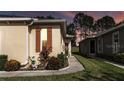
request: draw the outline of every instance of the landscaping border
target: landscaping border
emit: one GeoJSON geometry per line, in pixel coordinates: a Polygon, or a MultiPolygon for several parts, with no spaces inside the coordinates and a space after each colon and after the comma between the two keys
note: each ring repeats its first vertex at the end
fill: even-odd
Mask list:
{"type": "Polygon", "coordinates": [[[0,71],[0,77],[16,77],[31,76],[44,76],[57,75],[68,74],[78,72],[84,70],[84,68],[82,64],[80,64],[78,60],[73,56],[72,56],[68,58],[68,63],[70,64],[66,67],[58,70],[45,70],[39,71],[41,70],[33,71],[11,71],[13,72],[0,71]]]}

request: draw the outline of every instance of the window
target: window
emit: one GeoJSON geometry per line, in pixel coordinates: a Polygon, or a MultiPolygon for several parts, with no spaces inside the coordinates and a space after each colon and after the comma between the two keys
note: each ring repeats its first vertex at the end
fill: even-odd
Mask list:
{"type": "Polygon", "coordinates": [[[40,33],[41,33],[41,41],[40,39],[41,43],[40,42],[41,45],[41,49],[45,48],[43,47],[47,48],[47,29],[43,28],[45,29],[42,29],[40,33]]]}
{"type": "Polygon", "coordinates": [[[36,52],[38,52],[42,51],[42,50],[44,47],[48,49],[51,49],[51,53],[52,51],[52,27],[49,27],[45,28],[36,28],[36,52]]]}
{"type": "Polygon", "coordinates": [[[118,53],[119,51],[119,30],[118,32],[114,32],[112,38],[113,42],[112,46],[113,44],[112,49],[113,47],[113,53],[118,53]]]}
{"type": "Polygon", "coordinates": [[[103,38],[99,37],[97,43],[98,47],[97,45],[98,49],[98,53],[102,53],[103,51],[103,38]]]}

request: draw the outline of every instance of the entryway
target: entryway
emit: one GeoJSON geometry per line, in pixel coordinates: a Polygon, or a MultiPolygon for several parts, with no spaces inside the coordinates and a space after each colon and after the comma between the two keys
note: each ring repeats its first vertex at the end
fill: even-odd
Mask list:
{"type": "Polygon", "coordinates": [[[90,40],[90,55],[95,55],[95,40],[90,40]]]}

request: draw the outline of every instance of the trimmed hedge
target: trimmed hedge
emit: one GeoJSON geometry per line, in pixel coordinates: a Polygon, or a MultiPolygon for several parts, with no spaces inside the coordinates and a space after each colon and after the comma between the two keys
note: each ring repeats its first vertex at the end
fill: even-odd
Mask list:
{"type": "Polygon", "coordinates": [[[67,65],[68,67],[68,60],[66,55],[62,53],[60,54],[58,54],[57,57],[60,61],[61,63],[62,68],[66,67],[67,65]]]}
{"type": "Polygon", "coordinates": [[[8,60],[8,56],[6,55],[0,55],[0,71],[3,71],[4,70],[4,66],[5,64],[8,60]]]}
{"type": "Polygon", "coordinates": [[[110,54],[112,55],[104,54],[97,54],[98,57],[104,58],[108,60],[113,61],[119,63],[124,64],[124,53],[120,53],[116,54],[110,54]]]}

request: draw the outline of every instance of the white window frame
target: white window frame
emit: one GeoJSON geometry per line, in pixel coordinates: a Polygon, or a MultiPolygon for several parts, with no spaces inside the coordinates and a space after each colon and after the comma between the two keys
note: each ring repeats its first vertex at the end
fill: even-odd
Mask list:
{"type": "Polygon", "coordinates": [[[112,36],[112,52],[114,53],[118,53],[119,51],[119,47],[120,49],[119,44],[120,46],[119,39],[120,39],[119,36],[119,31],[117,31],[113,33],[112,36]],[[114,37],[117,33],[118,35],[118,42],[115,42],[114,38],[115,39],[114,37]],[[116,48],[116,49],[115,50],[115,48],[116,48]]]}

